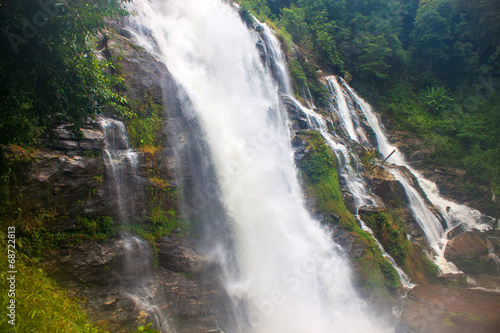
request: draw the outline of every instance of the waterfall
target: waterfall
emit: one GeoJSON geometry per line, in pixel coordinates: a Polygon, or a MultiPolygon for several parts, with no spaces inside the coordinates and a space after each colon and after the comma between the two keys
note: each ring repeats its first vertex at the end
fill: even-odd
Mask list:
{"type": "MultiPolygon", "coordinates": [[[[481,222],[481,215],[478,211],[451,201],[442,197],[435,183],[429,181],[407,163],[403,155],[395,146],[391,145],[378,118],[369,104],[362,99],[343,79],[331,76],[326,78],[329,84],[335,86],[337,79],[341,81],[340,89],[329,90],[334,94],[343,96],[347,95],[353,105],[349,112],[337,112],[343,123],[359,123],[359,118],[355,106],[359,108],[361,114],[375,134],[377,142],[377,147],[382,157],[387,157],[394,151],[388,162],[400,167],[406,168],[416,179],[426,198],[424,198],[407,177],[395,167],[386,168],[403,186],[409,199],[409,205],[415,219],[423,230],[429,244],[436,254],[435,261],[443,272],[457,271],[455,266],[444,259],[444,252],[447,241],[445,232],[464,221],[468,226],[480,229],[486,227],[481,222]],[[444,218],[447,228],[443,227],[437,216],[429,209],[426,199],[439,210],[440,216],[444,218]],[[347,117],[353,119],[343,119],[347,117]]],[[[340,97],[333,97],[340,101],[340,97]]]]}
{"type": "MultiPolygon", "coordinates": [[[[352,154],[347,146],[328,132],[326,121],[323,116],[310,109],[304,107],[297,101],[289,96],[289,98],[302,112],[308,120],[308,127],[315,130],[321,134],[327,144],[336,155],[340,165],[340,174],[348,188],[354,199],[355,206],[357,211],[361,208],[369,206],[376,206],[376,201],[364,179],[360,176],[359,172],[354,166],[359,167],[361,163],[356,156],[352,154]]],[[[406,290],[412,289],[415,285],[411,283],[410,279],[404,271],[397,265],[395,261],[385,250],[381,244],[376,238],[373,232],[366,224],[356,212],[356,217],[364,231],[369,233],[372,237],[381,251],[383,256],[388,259],[396,270],[403,288],[406,290]]]]}
{"type": "MultiPolygon", "coordinates": [[[[310,215],[305,207],[295,168],[286,113],[280,102],[279,87],[270,70],[264,66],[257,48],[258,33],[249,30],[241,21],[236,11],[223,0],[170,0],[156,1],[136,0],[133,7],[137,15],[130,20],[137,42],[164,61],[183,94],[181,106],[186,117],[195,117],[200,126],[208,154],[203,160],[213,164],[217,187],[216,191],[224,213],[207,218],[203,221],[219,231],[219,225],[227,223],[229,234],[213,233],[206,250],[222,267],[224,285],[235,310],[229,331],[246,333],[366,332],[385,332],[367,313],[366,305],[355,292],[349,266],[328,234],[310,215]],[[227,237],[232,238],[228,246],[227,237]]],[[[271,51],[282,54],[276,44],[271,51]]],[[[287,90],[282,84],[282,92],[287,90]]]]}
{"type": "MultiPolygon", "coordinates": [[[[307,88],[308,95],[303,98],[310,107],[305,107],[292,96],[292,90],[290,86],[287,71],[284,55],[280,52],[278,40],[272,30],[254,18],[254,19],[260,26],[264,26],[262,36],[266,62],[265,63],[272,71],[281,88],[286,86],[286,89],[282,89],[282,98],[286,99],[302,112],[308,120],[308,124],[309,128],[316,130],[322,135],[328,145],[336,155],[340,163],[340,174],[353,196],[357,210],[363,207],[370,206],[376,206],[375,200],[366,183],[359,174],[360,170],[358,169],[361,164],[358,158],[349,151],[348,146],[341,142],[340,138],[334,138],[328,131],[326,121],[323,116],[313,111],[314,107],[313,100],[308,87],[307,88]]],[[[388,259],[396,270],[403,287],[406,291],[412,289],[415,285],[411,283],[410,279],[404,271],[397,265],[395,261],[384,249],[371,230],[361,218],[358,213],[356,216],[362,227],[362,229],[370,234],[381,251],[383,256],[388,259]]],[[[332,92],[340,92],[340,86],[334,77],[329,77],[327,86],[338,107],[347,110],[347,100],[343,97],[338,97],[332,92]]],[[[355,120],[357,134],[365,141],[368,141],[355,112],[349,112],[355,120]]],[[[331,109],[335,109],[332,102],[331,109]]],[[[353,125],[353,120],[349,122],[353,125]]],[[[354,141],[358,140],[351,137],[354,141]]]]}
{"type": "Polygon", "coordinates": [[[355,112],[353,112],[353,108],[349,106],[345,95],[341,88],[335,76],[330,76],[326,78],[326,85],[336,105],[334,107],[334,103],[330,103],[330,107],[334,112],[338,114],[340,118],[344,128],[347,133],[349,138],[359,143],[361,138],[361,142],[368,142],[366,135],[355,112]]]}
{"type": "Polygon", "coordinates": [[[104,159],[108,174],[112,195],[110,195],[111,205],[121,224],[129,224],[138,215],[138,205],[142,200],[143,195],[137,180],[138,154],[129,147],[125,128],[123,123],[114,119],[108,118],[101,118],[100,123],[104,133],[105,138],[104,143],[104,159]]]}
{"type": "MultiPolygon", "coordinates": [[[[135,220],[139,218],[141,205],[144,199],[144,194],[138,179],[138,153],[129,147],[126,131],[123,122],[114,119],[102,117],[99,121],[104,133],[104,159],[108,181],[110,185],[109,208],[114,211],[120,226],[126,228],[132,225],[135,220]]],[[[117,261],[120,262],[118,276],[123,295],[131,299],[142,309],[148,312],[155,321],[156,327],[167,329],[169,325],[166,317],[155,303],[155,295],[151,267],[152,250],[150,244],[139,238],[127,233],[123,232],[117,243],[117,261]]]]}

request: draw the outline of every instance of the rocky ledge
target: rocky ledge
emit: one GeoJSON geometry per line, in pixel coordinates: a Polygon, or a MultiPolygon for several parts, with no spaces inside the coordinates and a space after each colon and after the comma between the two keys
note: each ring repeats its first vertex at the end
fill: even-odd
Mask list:
{"type": "Polygon", "coordinates": [[[408,293],[407,299],[404,303],[401,321],[404,326],[402,332],[441,333],[497,333],[500,326],[500,293],[442,285],[429,285],[417,286],[408,293]]]}

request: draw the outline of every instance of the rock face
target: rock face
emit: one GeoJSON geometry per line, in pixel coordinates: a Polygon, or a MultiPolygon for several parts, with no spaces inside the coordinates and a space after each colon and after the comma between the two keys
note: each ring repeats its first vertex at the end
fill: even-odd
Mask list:
{"type": "Polygon", "coordinates": [[[410,332],[431,333],[497,333],[500,326],[500,313],[499,294],[480,290],[462,289],[462,288],[440,285],[425,285],[418,286],[408,292],[407,300],[404,303],[401,320],[403,326],[402,331],[410,332]]]}
{"type": "MultiPolygon", "coordinates": [[[[113,332],[132,332],[139,326],[155,321],[136,300],[127,293],[131,291],[120,283],[121,247],[121,239],[102,242],[88,242],[74,246],[68,246],[61,251],[53,251],[42,264],[44,270],[63,287],[67,290],[68,295],[80,300],[91,321],[113,332]]],[[[210,312],[214,310],[221,310],[221,297],[224,297],[214,273],[194,248],[182,246],[167,238],[160,243],[159,257],[160,263],[164,262],[165,257],[169,257],[172,270],[161,267],[153,270],[150,289],[155,291],[154,302],[168,318],[183,317],[183,324],[189,333],[192,326],[204,326],[205,330],[214,329],[216,319],[210,312]]]]}
{"type": "Polygon", "coordinates": [[[483,233],[471,231],[460,234],[448,242],[445,252],[445,258],[453,263],[461,270],[467,274],[487,274],[495,276],[499,276],[498,257],[500,254],[499,241],[497,237],[483,233]]]}
{"type": "Polygon", "coordinates": [[[342,248],[350,258],[359,258],[363,256],[365,244],[361,241],[355,236],[344,228],[338,225],[334,225],[332,229],[332,238],[336,244],[340,245],[342,248]]]}
{"type": "Polygon", "coordinates": [[[198,274],[202,271],[205,264],[205,260],[200,253],[188,247],[185,247],[172,240],[168,237],[164,236],[161,241],[162,242],[157,243],[159,264],[163,267],[175,272],[182,272],[194,274],[198,274]]]}
{"type": "Polygon", "coordinates": [[[103,140],[103,135],[97,123],[91,123],[82,129],[83,138],[75,138],[66,126],[60,126],[55,133],[55,138],[45,140],[46,147],[34,153],[28,167],[22,171],[23,175],[9,187],[9,197],[11,201],[6,208],[7,215],[18,206],[21,206],[25,215],[33,214],[37,215],[42,211],[46,213],[50,211],[51,216],[60,216],[63,220],[57,221],[63,228],[72,228],[72,225],[64,226],[64,216],[81,214],[100,215],[105,215],[105,207],[104,200],[105,190],[103,186],[103,181],[105,169],[101,151],[104,145],[103,140]]]}
{"type": "Polygon", "coordinates": [[[153,55],[149,53],[141,47],[135,45],[126,37],[114,34],[109,34],[104,40],[106,55],[116,59],[120,58],[121,71],[123,72],[127,83],[127,90],[125,94],[129,99],[134,100],[140,99],[147,95],[151,96],[156,102],[161,102],[163,98],[163,88],[162,84],[166,76],[170,75],[166,65],[156,59],[153,55]]]}

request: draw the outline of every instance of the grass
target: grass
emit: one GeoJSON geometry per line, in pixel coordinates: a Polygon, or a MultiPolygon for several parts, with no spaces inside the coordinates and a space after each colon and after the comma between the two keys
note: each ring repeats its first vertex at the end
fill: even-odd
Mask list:
{"type": "MultiPolygon", "coordinates": [[[[9,317],[4,315],[0,317],[0,331],[5,332],[36,332],[41,333],[64,332],[94,333],[103,332],[91,323],[84,312],[80,307],[76,299],[68,298],[64,290],[57,286],[55,282],[46,276],[42,270],[36,267],[36,262],[17,252],[16,258],[16,291],[15,295],[16,305],[16,316],[15,327],[8,323],[9,317]]],[[[4,286],[3,290],[8,290],[6,283],[8,275],[6,256],[0,256],[0,278],[4,286]]],[[[0,302],[2,309],[6,309],[10,301],[7,292],[1,292],[0,297],[0,302]]],[[[7,245],[2,234],[1,246],[6,249],[7,245]]]]}
{"type": "Polygon", "coordinates": [[[313,209],[329,216],[333,216],[336,223],[348,230],[357,242],[363,242],[363,256],[353,259],[362,285],[380,300],[392,300],[391,292],[401,287],[398,275],[393,266],[383,257],[381,252],[370,235],[359,227],[354,217],[347,209],[343,201],[337,172],[338,162],[334,154],[325,143],[319,132],[309,132],[301,134],[307,139],[311,151],[305,156],[301,162],[302,177],[308,197],[312,199],[313,209]]]}
{"type": "Polygon", "coordinates": [[[386,251],[394,258],[396,262],[409,276],[414,283],[430,283],[435,279],[439,271],[435,265],[427,256],[420,246],[408,240],[406,236],[406,223],[404,219],[404,214],[400,209],[392,208],[372,213],[366,214],[363,218],[366,223],[374,232],[376,237],[381,243],[386,251]]]}

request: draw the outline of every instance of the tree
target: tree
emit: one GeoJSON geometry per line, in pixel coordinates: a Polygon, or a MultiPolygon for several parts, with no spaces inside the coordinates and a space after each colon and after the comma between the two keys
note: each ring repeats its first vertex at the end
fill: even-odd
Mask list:
{"type": "Polygon", "coordinates": [[[116,77],[103,71],[112,64],[98,59],[98,54],[95,50],[97,34],[107,25],[104,18],[115,19],[129,14],[123,5],[130,0],[75,0],[68,2],[57,2],[50,0],[19,0],[3,3],[0,7],[0,144],[19,143],[33,143],[39,135],[62,123],[73,123],[75,133],[79,133],[79,128],[90,118],[110,107],[120,109],[126,101],[111,89],[121,81],[116,77]]]}

